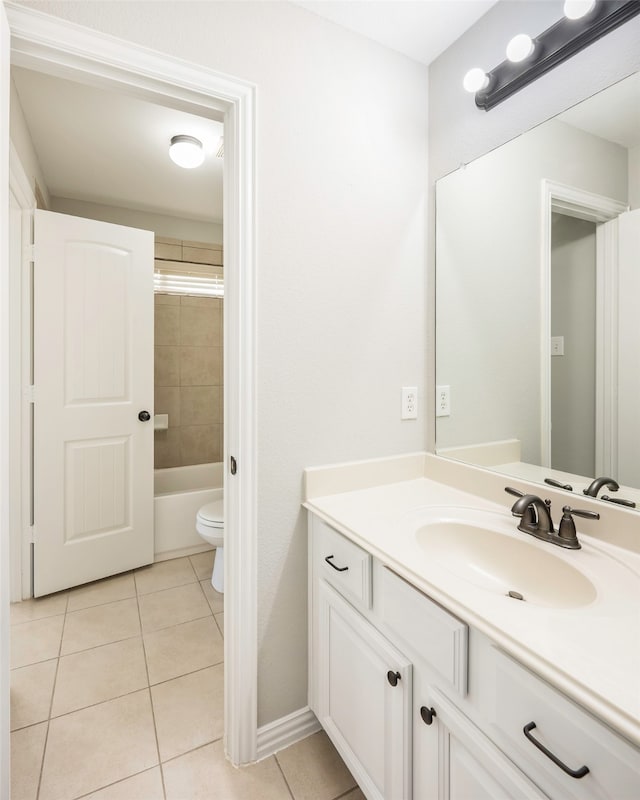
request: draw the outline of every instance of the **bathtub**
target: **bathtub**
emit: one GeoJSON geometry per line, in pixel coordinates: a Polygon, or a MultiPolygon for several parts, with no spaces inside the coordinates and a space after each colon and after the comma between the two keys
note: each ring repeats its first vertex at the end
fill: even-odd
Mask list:
{"type": "Polygon", "coordinates": [[[201,539],[195,528],[195,520],[197,512],[201,506],[222,497],[223,489],[223,463],[212,463],[199,465],[154,470],[154,542],[155,560],[159,561],[209,549],[209,545],[201,539]]]}

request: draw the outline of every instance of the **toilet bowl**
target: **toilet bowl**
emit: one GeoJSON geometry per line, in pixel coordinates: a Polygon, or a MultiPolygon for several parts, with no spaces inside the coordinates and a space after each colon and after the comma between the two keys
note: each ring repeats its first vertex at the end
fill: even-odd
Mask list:
{"type": "Polygon", "coordinates": [[[213,571],[211,581],[213,588],[221,594],[224,590],[224,556],[223,552],[224,536],[224,503],[222,498],[201,507],[196,516],[196,530],[201,537],[212,546],[216,548],[213,571]]]}

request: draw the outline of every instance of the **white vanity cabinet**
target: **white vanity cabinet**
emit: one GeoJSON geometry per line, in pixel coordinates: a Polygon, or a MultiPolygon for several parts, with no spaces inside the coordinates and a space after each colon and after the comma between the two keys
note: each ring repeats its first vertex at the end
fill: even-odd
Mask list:
{"type": "Polygon", "coordinates": [[[309,704],[369,800],[638,800],[640,796],[640,750],[495,646],[487,637],[467,625],[371,556],[369,552],[309,514],[309,704]]]}

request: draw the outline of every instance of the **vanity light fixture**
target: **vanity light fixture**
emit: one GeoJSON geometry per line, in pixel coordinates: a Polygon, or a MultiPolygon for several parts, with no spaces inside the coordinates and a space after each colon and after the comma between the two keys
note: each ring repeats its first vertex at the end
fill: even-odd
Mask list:
{"type": "Polygon", "coordinates": [[[595,6],[597,0],[565,0],[565,1],[563,10],[566,18],[572,20],[580,19],[591,11],[595,6]]]}
{"type": "Polygon", "coordinates": [[[489,80],[485,72],[480,68],[473,68],[467,72],[463,80],[463,85],[466,91],[474,93],[487,87],[489,80]]]}
{"type": "Polygon", "coordinates": [[[475,93],[476,106],[487,111],[605,35],[640,13],[640,0],[566,0],[564,7],[565,16],[533,39],[523,34],[514,37],[508,45],[507,59],[486,74],[486,83],[475,90],[467,87],[467,78],[475,69],[465,75],[464,88],[475,93]]]}
{"type": "Polygon", "coordinates": [[[509,41],[506,50],[507,59],[511,62],[518,63],[529,57],[533,52],[535,48],[533,41],[527,34],[518,34],[509,41]]]}
{"type": "Polygon", "coordinates": [[[179,166],[188,169],[199,167],[203,162],[205,157],[202,142],[198,139],[192,136],[186,135],[176,135],[171,138],[169,153],[171,160],[179,166]]]}

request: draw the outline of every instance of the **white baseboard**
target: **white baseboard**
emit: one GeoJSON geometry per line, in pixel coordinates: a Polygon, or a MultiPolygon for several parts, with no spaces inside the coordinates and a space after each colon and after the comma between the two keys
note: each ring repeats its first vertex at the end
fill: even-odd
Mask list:
{"type": "Polygon", "coordinates": [[[261,727],[257,730],[257,759],[261,760],[322,729],[315,715],[308,706],[261,727]]]}
{"type": "Polygon", "coordinates": [[[154,563],[178,558],[191,555],[195,555],[202,552],[208,551],[214,549],[209,545],[203,542],[202,544],[161,552],[154,553],[154,563]]]}

